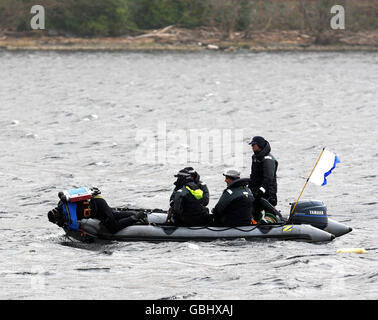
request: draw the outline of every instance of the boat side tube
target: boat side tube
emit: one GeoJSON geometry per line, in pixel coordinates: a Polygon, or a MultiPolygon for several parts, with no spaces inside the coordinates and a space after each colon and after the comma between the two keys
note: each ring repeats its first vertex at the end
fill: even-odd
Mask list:
{"type": "MultiPolygon", "coordinates": [[[[335,237],[333,234],[309,225],[268,225],[254,226],[232,227],[211,227],[207,226],[191,227],[181,227],[165,225],[133,225],[125,228],[114,234],[109,233],[104,226],[97,219],[83,219],[80,224],[80,232],[86,236],[86,238],[125,241],[210,241],[218,239],[232,239],[243,238],[247,240],[271,239],[284,240],[296,240],[314,242],[323,242],[332,241],[335,237]]],[[[71,231],[70,235],[77,239],[78,235],[74,236],[71,231]]]]}
{"type": "Polygon", "coordinates": [[[328,222],[326,227],[323,230],[332,234],[337,237],[341,236],[352,231],[352,228],[346,225],[329,218],[328,217],[328,222]]]}

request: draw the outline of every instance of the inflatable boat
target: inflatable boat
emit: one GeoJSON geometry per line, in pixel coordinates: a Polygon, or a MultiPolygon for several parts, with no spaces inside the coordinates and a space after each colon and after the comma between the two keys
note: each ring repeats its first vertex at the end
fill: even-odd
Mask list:
{"type": "MultiPolygon", "coordinates": [[[[267,239],[294,240],[301,240],[313,242],[321,242],[330,241],[334,239],[336,235],[325,230],[322,230],[310,225],[302,224],[272,224],[251,226],[231,227],[214,227],[210,226],[188,227],[180,227],[168,225],[158,225],[154,224],[144,225],[133,225],[125,228],[114,234],[107,231],[105,227],[101,225],[100,221],[95,219],[83,219],[80,223],[80,229],[77,231],[65,229],[67,235],[81,241],[89,241],[99,239],[108,240],[131,241],[209,241],[219,239],[230,239],[243,238],[247,240],[267,239]]],[[[153,212],[147,216],[150,219],[155,219],[157,214],[153,212]]],[[[340,224],[336,222],[337,228],[340,228],[340,224]]],[[[338,231],[338,236],[342,235],[338,231]]]]}
{"type": "Polygon", "coordinates": [[[291,213],[287,219],[283,218],[280,212],[264,199],[262,199],[266,211],[258,223],[247,226],[230,227],[209,226],[202,226],[188,227],[178,226],[167,223],[167,211],[156,209],[152,210],[144,209],[114,208],[107,207],[114,213],[141,211],[143,218],[115,233],[110,232],[100,221],[91,217],[88,205],[91,198],[95,198],[100,192],[97,188],[77,188],[58,193],[61,205],[61,210],[54,209],[48,213],[49,220],[63,228],[68,236],[83,241],[109,240],[128,241],[209,241],[219,239],[230,239],[243,238],[249,240],[265,239],[298,240],[316,242],[328,242],[353,230],[350,227],[328,218],[326,205],[322,202],[314,200],[300,201],[295,204],[291,204],[291,213]],[[79,217],[76,213],[80,205],[84,214],[79,217]],[[270,214],[273,219],[268,219],[270,214]]]}
{"type": "MultiPolygon", "coordinates": [[[[324,214],[315,214],[313,209],[313,214],[306,214],[303,208],[313,208],[319,205],[324,209],[324,204],[317,202],[311,201],[298,204],[297,214],[281,223],[272,223],[264,224],[260,223],[256,225],[235,227],[223,227],[207,226],[185,227],[175,226],[166,224],[167,218],[167,213],[161,210],[146,210],[147,218],[147,224],[136,224],[125,228],[116,233],[111,233],[103,226],[99,220],[93,219],[83,219],[79,222],[79,226],[78,230],[71,230],[65,226],[64,229],[68,236],[81,241],[90,242],[98,240],[139,241],[210,241],[218,239],[232,239],[243,238],[247,240],[269,239],[286,240],[293,240],[313,242],[328,242],[353,230],[352,228],[329,218],[324,214]]],[[[118,208],[117,210],[129,210],[126,208],[118,208]]]]}

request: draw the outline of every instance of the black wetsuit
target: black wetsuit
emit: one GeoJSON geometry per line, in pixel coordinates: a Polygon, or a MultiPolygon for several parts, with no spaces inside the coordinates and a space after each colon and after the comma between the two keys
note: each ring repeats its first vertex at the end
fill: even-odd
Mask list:
{"type": "Polygon", "coordinates": [[[277,206],[277,183],[276,174],[278,166],[278,162],[277,161],[270,152],[271,148],[268,141],[265,146],[259,153],[252,155],[252,162],[250,180],[249,187],[251,190],[255,199],[254,206],[254,219],[258,221],[261,211],[261,210],[265,209],[260,202],[260,198],[262,197],[268,200],[273,206],[277,206]]]}
{"type": "Polygon", "coordinates": [[[247,187],[249,179],[237,179],[228,185],[213,210],[214,218],[214,224],[222,226],[238,226],[251,225],[253,203],[254,199],[250,189],[247,187]]]}
{"type": "MultiPolygon", "coordinates": [[[[132,210],[124,211],[118,211],[111,208],[103,198],[99,196],[96,196],[91,199],[89,203],[90,209],[90,218],[94,218],[100,220],[103,225],[112,233],[115,233],[126,227],[134,224],[142,220],[145,216],[144,212],[130,211],[132,210]]],[[[78,204],[77,213],[78,221],[85,217],[83,213],[84,210],[82,202],[81,204],[78,204]]]]}
{"type": "Polygon", "coordinates": [[[177,190],[174,194],[172,205],[172,212],[173,221],[175,225],[184,226],[197,226],[206,225],[211,222],[211,217],[204,203],[208,203],[208,199],[206,200],[203,199],[205,192],[203,192],[199,185],[193,182],[187,182],[183,187],[177,190]],[[196,193],[201,194],[201,197],[193,195],[196,193]]]}
{"type": "MultiPolygon", "coordinates": [[[[203,198],[201,199],[201,203],[203,206],[207,206],[209,202],[209,192],[208,188],[206,184],[199,180],[197,181],[199,182],[195,182],[199,189],[200,188],[203,192],[203,198]]],[[[170,197],[170,206],[173,207],[174,201],[175,196],[178,190],[182,188],[182,185],[177,185],[177,182],[175,182],[175,188],[172,193],[170,197]]]]}

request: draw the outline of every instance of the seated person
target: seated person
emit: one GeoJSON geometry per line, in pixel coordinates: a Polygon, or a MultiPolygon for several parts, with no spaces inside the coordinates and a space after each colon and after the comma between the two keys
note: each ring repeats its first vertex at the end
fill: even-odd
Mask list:
{"type": "Polygon", "coordinates": [[[199,185],[195,183],[192,176],[187,171],[183,169],[176,175],[177,179],[175,183],[176,187],[171,197],[171,207],[168,214],[168,222],[181,226],[199,226],[209,224],[211,221],[211,217],[204,203],[208,203],[208,199],[204,201],[204,192],[200,189],[199,185]]]}
{"type": "Polygon", "coordinates": [[[225,177],[225,182],[227,183],[227,187],[224,191],[218,202],[212,211],[214,216],[214,224],[217,226],[230,226],[228,227],[252,225],[252,211],[254,198],[251,191],[248,187],[249,179],[240,179],[240,173],[236,170],[232,169],[223,174],[225,177]]]}
{"type": "Polygon", "coordinates": [[[174,183],[175,187],[170,197],[170,207],[173,207],[174,199],[175,193],[176,195],[177,190],[181,189],[185,180],[182,175],[180,177],[180,173],[189,173],[193,179],[194,183],[203,191],[203,196],[201,200],[202,204],[205,206],[207,206],[209,202],[209,191],[207,185],[200,180],[200,177],[198,173],[191,167],[187,167],[179,171],[179,173],[174,176],[178,178],[177,179],[174,183]]]}
{"type": "Polygon", "coordinates": [[[118,211],[111,208],[107,203],[103,197],[99,195],[100,191],[96,187],[96,191],[89,200],[75,202],[76,205],[68,209],[66,206],[67,202],[64,198],[63,193],[59,193],[60,200],[56,208],[48,212],[48,217],[49,221],[56,224],[61,227],[69,223],[63,213],[64,210],[69,210],[75,209],[75,214],[78,221],[85,219],[91,218],[100,220],[103,225],[112,233],[115,233],[128,226],[138,223],[148,224],[145,213],[131,210],[125,211],[118,211]]]}
{"type": "Polygon", "coordinates": [[[206,184],[200,180],[200,175],[191,167],[187,167],[183,169],[186,170],[192,176],[193,180],[203,192],[202,204],[205,206],[207,206],[209,202],[209,197],[210,197],[208,188],[206,184]]]}

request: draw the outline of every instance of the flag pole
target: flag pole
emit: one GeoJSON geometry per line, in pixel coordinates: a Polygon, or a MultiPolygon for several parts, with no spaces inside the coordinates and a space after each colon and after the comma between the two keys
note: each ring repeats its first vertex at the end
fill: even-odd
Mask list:
{"type": "Polygon", "coordinates": [[[308,183],[310,178],[316,167],[325,149],[326,148],[323,148],[314,166],[311,171],[311,172],[304,185],[301,192],[292,209],[290,213],[290,217],[292,215],[304,191],[308,183]]]}

